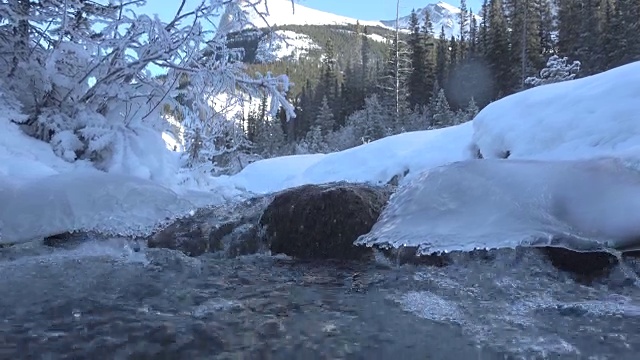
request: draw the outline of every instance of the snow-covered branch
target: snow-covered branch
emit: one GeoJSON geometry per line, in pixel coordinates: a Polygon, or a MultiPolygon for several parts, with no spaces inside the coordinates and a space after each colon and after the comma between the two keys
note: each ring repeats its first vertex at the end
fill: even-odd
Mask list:
{"type": "Polygon", "coordinates": [[[271,100],[270,110],[273,115],[282,107],[288,116],[294,116],[294,110],[285,97],[290,85],[285,75],[247,74],[242,50],[227,48],[228,34],[254,26],[247,15],[249,11],[268,10],[267,0],[204,0],[191,9],[186,0],[181,1],[173,18],[165,22],[156,16],[136,13],[137,7],[146,4],[145,0],[109,1],[107,5],[87,0],[13,0],[0,4],[0,17],[7,25],[0,28],[0,57],[7,64],[0,71],[2,89],[11,89],[11,96],[18,100],[26,116],[20,118],[29,134],[51,143],[57,153],[68,161],[86,159],[109,171],[115,159],[120,157],[136,134],[147,128],[158,129],[163,125],[162,112],[167,106],[186,120],[184,126],[190,126],[186,133],[198,138],[189,140],[205,152],[190,157],[189,164],[197,160],[214,161],[212,157],[241,146],[239,142],[221,147],[218,137],[225,137],[229,131],[224,122],[234,123],[231,114],[219,113],[211,104],[212,99],[223,93],[229,100],[268,95],[271,100]]]}

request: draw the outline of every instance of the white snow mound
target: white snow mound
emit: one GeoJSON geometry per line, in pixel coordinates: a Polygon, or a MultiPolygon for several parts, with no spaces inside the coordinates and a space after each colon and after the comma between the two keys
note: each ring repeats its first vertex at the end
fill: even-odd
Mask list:
{"type": "Polygon", "coordinates": [[[469,159],[473,156],[469,150],[472,133],[471,122],[443,129],[410,132],[388,137],[353,148],[338,152],[326,154],[302,155],[289,156],[257,161],[249,165],[239,173],[231,177],[233,182],[254,193],[268,193],[308,184],[319,184],[342,181],[377,184],[385,184],[395,176],[407,173],[402,183],[431,168],[456,161],[469,159]]]}
{"type": "Polygon", "coordinates": [[[436,168],[421,175],[395,193],[371,231],[358,239],[357,244],[390,246],[395,248],[403,246],[417,247],[420,254],[441,252],[526,246],[558,246],[584,251],[605,248],[626,248],[637,243],[640,236],[640,224],[637,220],[640,212],[640,173],[616,159],[566,161],[504,160],[475,160],[459,162],[436,168]]]}
{"type": "Polygon", "coordinates": [[[510,153],[509,159],[531,159],[554,160],[588,159],[603,156],[617,156],[640,159],[640,83],[640,62],[636,62],[595,75],[575,80],[541,86],[512,95],[491,104],[484,108],[473,121],[474,127],[473,141],[485,158],[498,158],[510,153]]]}
{"type": "Polygon", "coordinates": [[[44,177],[30,182],[18,187],[0,185],[0,243],[18,243],[66,232],[81,231],[96,232],[103,235],[126,236],[146,236],[164,223],[187,214],[195,209],[194,205],[170,190],[154,182],[127,175],[109,174],[96,171],[77,171],[44,177]]]}

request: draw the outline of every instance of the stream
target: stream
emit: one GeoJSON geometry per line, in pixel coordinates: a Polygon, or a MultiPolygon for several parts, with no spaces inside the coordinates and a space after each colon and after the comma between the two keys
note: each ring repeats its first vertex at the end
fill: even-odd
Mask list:
{"type": "Polygon", "coordinates": [[[194,259],[172,250],[142,248],[135,252],[124,240],[90,241],[71,248],[50,248],[35,242],[0,249],[0,359],[456,359],[636,359],[640,344],[640,290],[632,277],[640,270],[640,263],[632,260],[591,284],[577,283],[570,275],[554,268],[545,257],[533,249],[495,250],[482,255],[454,254],[452,264],[442,267],[390,264],[382,260],[370,262],[303,262],[280,256],[254,255],[225,259],[208,254],[194,259]]]}

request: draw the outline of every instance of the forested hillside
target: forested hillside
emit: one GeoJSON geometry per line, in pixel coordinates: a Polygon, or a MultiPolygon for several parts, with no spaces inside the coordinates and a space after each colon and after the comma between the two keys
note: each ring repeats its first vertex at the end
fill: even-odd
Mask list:
{"type": "MultiPolygon", "coordinates": [[[[285,29],[308,34],[322,48],[297,61],[284,60],[273,63],[251,64],[257,70],[288,74],[295,85],[289,94],[290,101],[295,105],[297,116],[292,123],[281,122],[283,134],[277,138],[287,138],[280,153],[329,151],[342,149],[403,131],[443,127],[470,120],[481,108],[493,101],[533,86],[587,76],[640,59],[640,38],[637,18],[640,14],[640,2],[631,0],[487,0],[477,14],[462,0],[460,4],[459,33],[446,39],[443,28],[434,29],[427,12],[423,22],[415,12],[411,14],[408,31],[399,32],[398,37],[389,29],[354,26],[290,26],[285,29]],[[384,42],[372,40],[370,34],[382,35],[388,40],[384,42]]],[[[249,114],[248,124],[268,122],[259,111],[249,114]]],[[[255,139],[249,131],[250,141],[255,139]]]]}

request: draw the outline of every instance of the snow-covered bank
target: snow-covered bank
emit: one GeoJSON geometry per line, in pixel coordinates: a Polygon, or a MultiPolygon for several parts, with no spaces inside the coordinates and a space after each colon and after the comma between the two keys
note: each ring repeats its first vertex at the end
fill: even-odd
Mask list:
{"type": "Polygon", "coordinates": [[[307,184],[318,184],[337,181],[364,182],[375,184],[385,184],[396,175],[402,175],[407,172],[404,182],[431,168],[452,162],[471,158],[472,154],[469,149],[472,133],[471,122],[445,129],[411,132],[388,137],[344,151],[326,154],[288,156],[254,162],[248,166],[241,172],[231,177],[232,181],[254,193],[267,193],[307,184]]]}
{"type": "Polygon", "coordinates": [[[636,218],[640,210],[640,158],[640,61],[586,78],[538,87],[499,100],[483,109],[473,121],[473,147],[481,152],[484,160],[467,161],[443,166],[427,172],[395,194],[371,233],[361,238],[360,243],[396,246],[408,245],[419,247],[422,252],[462,250],[551,244],[577,249],[603,247],[627,248],[640,246],[640,227],[636,218]]]}
{"type": "Polygon", "coordinates": [[[602,156],[640,157],[640,71],[640,62],[635,62],[603,73],[575,80],[542,86],[515,94],[490,104],[481,111],[473,121],[474,125],[473,141],[485,158],[500,158],[509,153],[509,159],[530,159],[553,160],[587,159],[602,156]]]}
{"type": "Polygon", "coordinates": [[[194,205],[174,192],[154,182],[130,176],[100,173],[96,171],[76,171],[67,173],[47,176],[12,189],[0,189],[0,201],[3,205],[0,211],[3,227],[0,239],[0,243],[17,243],[73,231],[93,231],[106,235],[133,236],[146,236],[164,222],[187,214],[195,209],[194,205]]]}
{"type": "MultiPolygon", "coordinates": [[[[95,169],[88,162],[78,161],[70,164],[56,155],[49,144],[27,136],[15,124],[0,118],[0,243],[16,243],[72,231],[93,231],[108,234],[145,236],[166,221],[187,214],[198,207],[225,202],[241,193],[231,183],[213,180],[206,185],[217,190],[210,192],[203,188],[177,184],[187,176],[174,171],[173,178],[166,176],[155,181],[127,174],[126,171],[107,173],[95,169]]],[[[153,164],[159,169],[162,164],[153,164]]],[[[134,175],[146,175],[138,172],[134,175]]]]}
{"type": "Polygon", "coordinates": [[[637,215],[640,211],[640,174],[616,159],[564,161],[504,160],[491,159],[459,162],[437,168],[423,174],[398,190],[370,233],[360,238],[359,243],[370,245],[376,244],[394,247],[405,246],[418,247],[421,253],[448,251],[469,251],[478,248],[512,248],[520,245],[561,246],[579,250],[592,250],[602,247],[624,248],[637,243],[640,230],[637,215]]]}

